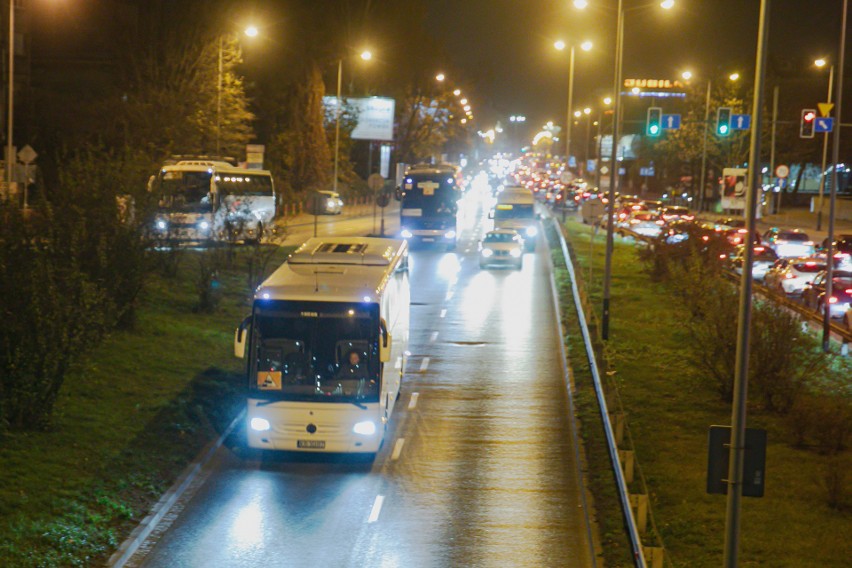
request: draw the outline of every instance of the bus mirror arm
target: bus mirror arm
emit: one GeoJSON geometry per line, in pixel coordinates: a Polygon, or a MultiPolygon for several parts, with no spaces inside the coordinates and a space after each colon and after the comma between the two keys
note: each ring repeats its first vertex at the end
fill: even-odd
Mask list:
{"type": "Polygon", "coordinates": [[[247,332],[251,321],[251,316],[247,316],[236,329],[234,339],[234,356],[241,359],[245,357],[246,343],[248,336],[247,332]]]}
{"type": "Polygon", "coordinates": [[[490,212],[489,210],[488,217],[490,219],[494,219],[494,212],[492,209],[490,212]]]}
{"type": "Polygon", "coordinates": [[[380,362],[384,363],[390,361],[392,339],[391,335],[388,331],[384,318],[380,322],[380,333],[381,331],[380,339],[379,354],[380,362]]]}

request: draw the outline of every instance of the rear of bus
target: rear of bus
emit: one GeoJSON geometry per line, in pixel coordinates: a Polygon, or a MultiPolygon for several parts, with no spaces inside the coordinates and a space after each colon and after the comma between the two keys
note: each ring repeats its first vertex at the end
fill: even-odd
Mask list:
{"type": "Polygon", "coordinates": [[[535,249],[538,233],[538,222],[539,218],[534,209],[535,203],[533,196],[527,189],[519,187],[506,188],[498,196],[497,204],[489,216],[494,220],[494,229],[511,229],[517,231],[524,239],[527,252],[535,249]]]}
{"type": "Polygon", "coordinates": [[[276,210],[276,195],[271,173],[265,170],[234,169],[217,169],[213,182],[221,204],[221,210],[217,218],[217,222],[231,238],[241,240],[259,240],[270,233],[274,227],[273,221],[276,210]]]}

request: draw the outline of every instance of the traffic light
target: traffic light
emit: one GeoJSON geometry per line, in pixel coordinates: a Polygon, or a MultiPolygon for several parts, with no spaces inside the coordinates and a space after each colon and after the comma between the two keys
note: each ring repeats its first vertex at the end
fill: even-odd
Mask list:
{"type": "Polygon", "coordinates": [[[814,109],[803,109],[801,114],[800,131],[800,138],[814,138],[815,133],[814,128],[815,124],[816,112],[814,109]]]}
{"type": "Polygon", "coordinates": [[[662,132],[662,107],[649,107],[647,112],[646,135],[650,137],[659,137],[662,132]]]}
{"type": "Polygon", "coordinates": [[[716,134],[723,137],[730,135],[731,113],[732,109],[729,107],[721,107],[717,109],[716,134]]]}

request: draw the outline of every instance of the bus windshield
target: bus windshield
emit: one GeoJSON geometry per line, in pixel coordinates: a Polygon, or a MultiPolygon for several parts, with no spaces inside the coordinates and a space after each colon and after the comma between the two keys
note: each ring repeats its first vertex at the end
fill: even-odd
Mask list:
{"type": "Polygon", "coordinates": [[[319,402],[377,402],[379,398],[378,309],[375,305],[335,302],[264,301],[256,303],[252,339],[253,353],[250,375],[250,387],[254,396],[276,400],[319,402]]]}
{"type": "Polygon", "coordinates": [[[458,210],[457,200],[461,196],[452,174],[436,174],[422,175],[412,174],[407,176],[404,181],[402,197],[402,209],[420,209],[423,216],[455,216],[458,210]]]}
{"type": "Polygon", "coordinates": [[[208,172],[176,171],[166,171],[161,174],[160,185],[160,208],[184,212],[207,212],[212,210],[213,205],[210,200],[210,183],[212,174],[208,172]]]}
{"type": "Polygon", "coordinates": [[[262,197],[272,197],[273,193],[272,178],[268,175],[243,173],[239,174],[218,174],[216,178],[216,185],[221,195],[236,195],[262,197]]]}
{"type": "Polygon", "coordinates": [[[529,219],[534,218],[534,209],[532,204],[498,204],[495,209],[494,216],[495,219],[529,219]]]}

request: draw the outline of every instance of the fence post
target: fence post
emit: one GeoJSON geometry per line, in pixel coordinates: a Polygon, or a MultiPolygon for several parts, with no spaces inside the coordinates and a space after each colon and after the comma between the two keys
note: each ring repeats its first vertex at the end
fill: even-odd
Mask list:
{"type": "Polygon", "coordinates": [[[630,450],[619,450],[620,459],[623,467],[626,483],[631,484],[634,479],[634,465],[635,461],[634,456],[634,451],[630,450]]]}
{"type": "Polygon", "coordinates": [[[664,568],[664,549],[661,547],[643,546],[643,551],[646,562],[650,568],[664,568]]]}
{"type": "Polygon", "coordinates": [[[619,412],[610,413],[610,422],[612,426],[617,447],[621,445],[623,441],[624,431],[624,414],[619,412]]]}
{"type": "Polygon", "coordinates": [[[638,533],[641,535],[645,534],[647,526],[648,506],[648,496],[645,494],[632,494],[629,496],[631,508],[635,510],[634,511],[638,533]]]}

